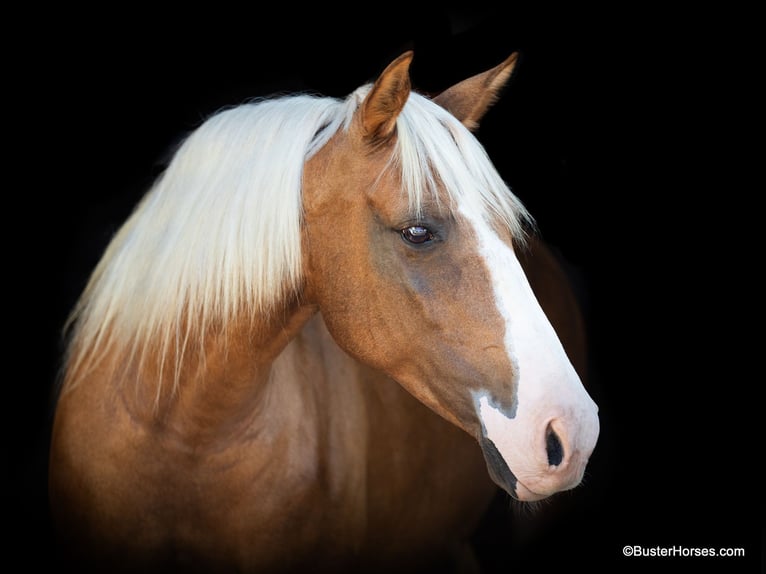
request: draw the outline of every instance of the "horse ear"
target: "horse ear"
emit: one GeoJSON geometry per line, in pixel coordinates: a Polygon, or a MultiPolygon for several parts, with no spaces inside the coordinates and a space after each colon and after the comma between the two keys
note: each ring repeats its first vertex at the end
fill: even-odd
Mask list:
{"type": "Polygon", "coordinates": [[[478,74],[454,85],[432,99],[451,113],[465,125],[468,129],[473,131],[478,127],[479,121],[498,97],[500,92],[511,76],[518,58],[518,53],[514,52],[507,59],[497,66],[483,73],[478,74]]]}
{"type": "Polygon", "coordinates": [[[409,96],[411,88],[409,69],[413,55],[413,51],[407,51],[391,62],[379,76],[361,106],[361,120],[364,136],[372,141],[379,142],[388,138],[394,134],[397,118],[409,96]]]}

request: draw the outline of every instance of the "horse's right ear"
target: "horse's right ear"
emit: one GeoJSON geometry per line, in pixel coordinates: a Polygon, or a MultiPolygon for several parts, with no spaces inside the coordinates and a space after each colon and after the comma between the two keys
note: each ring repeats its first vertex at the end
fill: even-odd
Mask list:
{"type": "Polygon", "coordinates": [[[379,143],[388,139],[395,133],[396,119],[403,108],[409,96],[411,89],[409,69],[413,55],[413,51],[407,51],[390,63],[377,79],[362,103],[358,112],[364,137],[373,143],[379,143]]]}
{"type": "Polygon", "coordinates": [[[496,100],[501,90],[510,78],[517,63],[518,53],[514,51],[505,61],[493,68],[483,73],[478,74],[454,85],[435,97],[434,101],[449,111],[470,130],[475,130],[478,126],[480,120],[496,100]]]}

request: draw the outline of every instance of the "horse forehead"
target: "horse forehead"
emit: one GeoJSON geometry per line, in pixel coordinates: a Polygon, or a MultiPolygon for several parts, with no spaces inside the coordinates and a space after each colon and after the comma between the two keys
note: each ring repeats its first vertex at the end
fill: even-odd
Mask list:
{"type": "MultiPolygon", "coordinates": [[[[343,204],[337,200],[344,198],[348,201],[369,201],[374,194],[382,201],[376,207],[389,209],[400,194],[388,193],[384,195],[379,192],[402,188],[397,175],[391,167],[391,153],[384,150],[373,150],[360,146],[348,134],[342,133],[336,135],[326,144],[307,160],[304,166],[302,181],[302,198],[305,209],[329,203],[337,207],[343,204]]],[[[400,199],[406,202],[406,195],[400,199]]]]}

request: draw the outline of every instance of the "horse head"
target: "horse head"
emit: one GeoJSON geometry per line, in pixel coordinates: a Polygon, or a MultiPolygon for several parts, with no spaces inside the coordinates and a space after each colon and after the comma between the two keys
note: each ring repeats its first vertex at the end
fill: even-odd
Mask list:
{"type": "Polygon", "coordinates": [[[409,70],[412,55],[409,51],[392,62],[372,84],[357,90],[343,126],[305,164],[303,179],[303,297],[318,306],[332,336],[347,353],[387,374],[434,411],[475,437],[481,446],[492,480],[519,500],[536,500],[579,484],[599,433],[598,412],[531,288],[517,256],[523,249],[529,216],[517,198],[509,191],[472,132],[513,72],[516,54],[496,67],[457,84],[431,99],[412,91],[409,70]]]}

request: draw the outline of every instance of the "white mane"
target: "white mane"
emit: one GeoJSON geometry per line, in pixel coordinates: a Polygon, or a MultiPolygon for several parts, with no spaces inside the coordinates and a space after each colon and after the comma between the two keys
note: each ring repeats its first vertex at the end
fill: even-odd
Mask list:
{"type": "MultiPolygon", "coordinates": [[[[158,344],[161,359],[171,353],[179,363],[190,342],[190,334],[203,334],[210,324],[222,325],[243,313],[252,316],[267,313],[288,295],[299,290],[301,279],[301,183],[304,163],[339,130],[348,129],[353,113],[371,86],[362,86],[345,100],[299,95],[256,101],[220,112],[206,121],[182,144],[165,171],[112,240],[68,322],[74,326],[68,367],[88,370],[106,350],[117,344],[143,361],[149,346],[158,344]]],[[[400,170],[404,192],[409,194],[413,211],[418,212],[426,194],[436,193],[436,181],[441,182],[453,198],[471,202],[486,215],[502,218],[517,238],[522,236],[527,213],[496,172],[483,148],[463,125],[440,106],[413,92],[397,121],[397,141],[390,168],[400,170]]]]}

